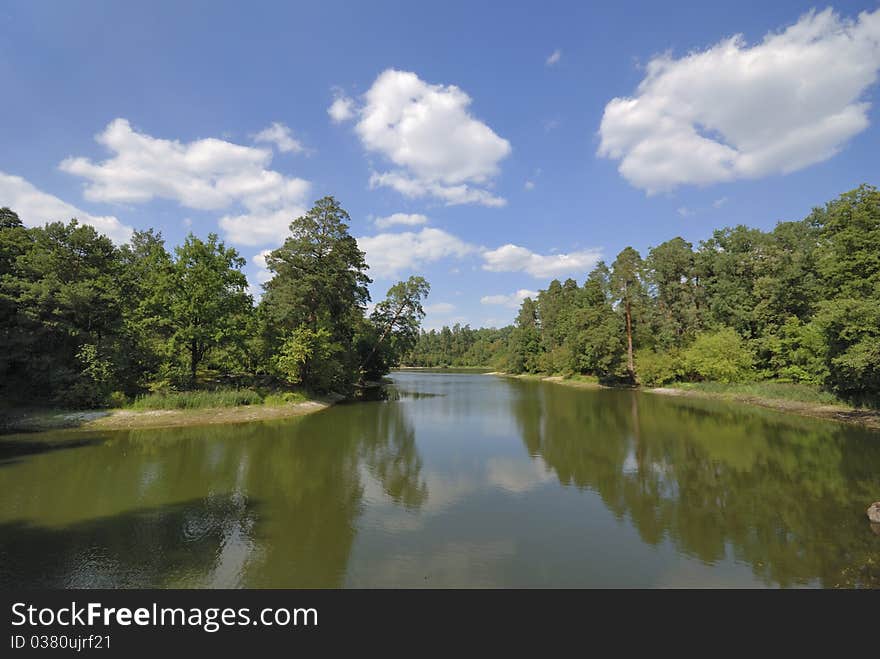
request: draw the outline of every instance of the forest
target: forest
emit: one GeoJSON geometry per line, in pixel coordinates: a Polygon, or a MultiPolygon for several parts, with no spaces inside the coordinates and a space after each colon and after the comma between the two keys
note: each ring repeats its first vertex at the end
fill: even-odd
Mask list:
{"type": "Polygon", "coordinates": [[[880,193],[875,186],[861,185],[797,221],[780,222],[769,232],[742,225],[718,230],[696,247],[679,236],[649,249],[644,256],[630,246],[621,251],[610,265],[600,261],[580,286],[575,280],[553,281],[533,299],[524,299],[512,328],[475,330],[465,326],[420,333],[417,341],[403,356],[404,363],[417,366],[482,366],[513,373],[591,375],[607,382],[656,386],[679,381],[734,383],[768,381],[802,383],[827,391],[848,402],[876,406],[880,392],[880,193]]]}
{"type": "Polygon", "coordinates": [[[198,389],[240,391],[250,387],[273,391],[331,392],[347,396],[386,373],[416,340],[429,285],[421,276],[396,283],[368,316],[368,266],[348,228],[349,216],[333,197],[325,197],[303,216],[293,220],[284,243],[265,258],[270,276],[256,305],[242,269],[246,260],[211,233],[205,240],[190,233],[182,244],[169,251],[160,233],[153,230],[135,232],[129,243],[118,246],[91,227],[73,220],[27,229],[13,209],[0,208],[0,399],[8,406],[52,405],[73,408],[121,406],[151,392],[180,392],[198,389]]]}

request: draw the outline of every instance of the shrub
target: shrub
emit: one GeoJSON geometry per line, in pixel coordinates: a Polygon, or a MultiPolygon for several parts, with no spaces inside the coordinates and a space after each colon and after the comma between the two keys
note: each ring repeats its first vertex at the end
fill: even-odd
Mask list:
{"type": "Polygon", "coordinates": [[[685,351],[683,363],[686,375],[700,379],[716,381],[726,383],[748,381],[754,378],[754,356],[742,338],[730,327],[718,331],[700,333],[693,344],[685,351]]]}
{"type": "Polygon", "coordinates": [[[682,356],[676,349],[663,352],[656,352],[646,349],[637,351],[635,355],[635,362],[637,377],[640,384],[651,386],[659,386],[681,378],[685,371],[682,360],[682,356]]]}
{"type": "Polygon", "coordinates": [[[114,408],[121,408],[127,405],[128,401],[128,398],[124,392],[120,391],[114,391],[107,397],[107,403],[109,407],[114,408]]]}

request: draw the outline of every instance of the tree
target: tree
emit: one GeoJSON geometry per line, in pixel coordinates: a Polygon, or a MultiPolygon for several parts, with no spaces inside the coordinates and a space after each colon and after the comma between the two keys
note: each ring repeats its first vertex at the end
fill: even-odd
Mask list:
{"type": "MultiPolygon", "coordinates": [[[[316,202],[313,208],[290,223],[290,234],[281,247],[271,252],[266,258],[267,266],[273,276],[264,286],[265,292],[262,302],[271,331],[270,339],[276,349],[296,329],[303,327],[316,334],[325,329],[331,346],[328,350],[339,363],[331,370],[339,376],[330,386],[341,392],[349,391],[357,376],[359,356],[355,346],[356,337],[363,321],[364,309],[370,298],[367,286],[371,281],[366,274],[367,266],[355,239],[348,232],[349,215],[333,197],[324,197],[316,202]]],[[[312,378],[314,371],[307,362],[303,367],[303,383],[314,387],[312,378]]]]}
{"type": "Polygon", "coordinates": [[[537,307],[535,303],[530,297],[526,297],[523,301],[510,336],[508,354],[508,368],[512,373],[537,372],[539,359],[541,351],[537,307]]]}
{"type": "Polygon", "coordinates": [[[633,247],[626,247],[617,257],[612,267],[612,287],[616,297],[624,312],[626,323],[627,351],[627,370],[629,379],[634,381],[635,377],[633,350],[633,308],[642,301],[643,294],[642,285],[642,273],[644,265],[638,252],[633,247]]]}
{"type": "Polygon", "coordinates": [[[605,262],[600,262],[589,275],[582,289],[582,307],[575,322],[577,328],[575,353],[579,356],[578,366],[580,371],[601,376],[609,376],[616,373],[625,350],[625,329],[621,320],[621,316],[614,311],[611,287],[611,273],[605,262]]]}
{"type": "Polygon", "coordinates": [[[425,314],[421,302],[429,293],[431,285],[421,276],[411,276],[408,280],[398,282],[389,289],[385,300],[377,304],[370,317],[371,321],[379,331],[379,335],[366,359],[362,362],[360,371],[373,358],[378,348],[391,336],[394,344],[394,361],[398,360],[401,354],[412,347],[417,340],[420,323],[425,314]]]}
{"type": "Polygon", "coordinates": [[[680,347],[692,340],[701,325],[698,301],[699,296],[692,245],[680,237],[676,237],[650,250],[646,263],[647,276],[655,304],[655,312],[653,320],[656,341],[660,348],[680,347]]]}
{"type": "Polygon", "coordinates": [[[170,267],[165,284],[171,328],[170,342],[174,348],[186,352],[190,386],[195,383],[198,366],[210,349],[243,339],[244,317],[252,307],[252,300],[247,291],[247,280],[241,269],[246,263],[234,248],[227,248],[216,234],[210,233],[206,242],[189,233],[183,245],[176,248],[174,260],[170,267]]]}
{"type": "Polygon", "coordinates": [[[31,397],[73,406],[100,404],[104,392],[116,383],[123,330],[122,315],[123,301],[119,287],[119,254],[113,243],[90,227],[72,220],[67,224],[57,222],[38,229],[24,229],[10,213],[4,213],[4,227],[0,231],[4,273],[0,273],[0,302],[9,315],[4,330],[3,384],[10,397],[31,397]],[[94,379],[99,372],[101,383],[94,379]]]}
{"type": "Polygon", "coordinates": [[[351,338],[353,331],[353,316],[360,316],[370,298],[367,286],[371,281],[366,274],[368,267],[355,239],[348,232],[349,215],[332,196],[321,198],[304,216],[292,220],[290,227],[290,234],[281,247],[271,252],[266,259],[268,270],[274,275],[264,286],[266,292],[264,298],[276,322],[291,329],[304,324],[315,330],[320,327],[330,328],[334,339],[351,338]]]}

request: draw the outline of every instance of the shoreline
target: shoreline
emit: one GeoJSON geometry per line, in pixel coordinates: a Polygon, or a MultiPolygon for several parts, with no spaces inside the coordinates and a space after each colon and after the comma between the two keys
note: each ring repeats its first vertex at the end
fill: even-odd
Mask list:
{"type": "Polygon", "coordinates": [[[320,400],[311,400],[275,406],[259,405],[248,405],[195,409],[141,410],[121,409],[74,411],[36,411],[23,413],[18,417],[3,419],[0,428],[0,435],[28,432],[44,432],[57,430],[76,431],[121,430],[231,424],[299,417],[326,409],[338,401],[332,399],[320,400]]]}
{"type": "Polygon", "coordinates": [[[880,411],[876,410],[854,408],[850,406],[813,403],[776,398],[770,398],[744,394],[703,392],[671,387],[641,388],[645,392],[659,395],[677,397],[687,397],[735,402],[756,406],[798,416],[828,420],[859,426],[872,430],[880,430],[880,411]]]}
{"type": "Polygon", "coordinates": [[[574,380],[558,375],[523,374],[517,375],[501,372],[492,372],[485,375],[549,382],[570,387],[586,389],[628,389],[657,395],[726,401],[751,405],[798,416],[828,420],[859,426],[872,430],[880,430],[880,410],[862,409],[849,406],[807,402],[734,393],[718,393],[692,390],[674,387],[613,387],[594,382],[574,380]]]}

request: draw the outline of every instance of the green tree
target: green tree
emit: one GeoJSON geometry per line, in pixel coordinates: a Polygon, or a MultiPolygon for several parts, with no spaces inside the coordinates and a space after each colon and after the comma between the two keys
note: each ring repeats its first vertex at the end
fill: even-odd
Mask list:
{"type": "Polygon", "coordinates": [[[659,348],[681,347],[691,341],[700,327],[701,323],[698,302],[699,294],[692,245],[679,236],[650,250],[646,263],[647,277],[653,294],[655,309],[654,317],[655,339],[659,348]]]}
{"type": "Polygon", "coordinates": [[[640,309],[644,299],[643,278],[644,264],[638,252],[633,247],[626,247],[617,257],[612,266],[612,272],[611,283],[616,299],[623,311],[626,325],[627,353],[627,373],[630,380],[635,381],[635,372],[633,350],[633,325],[634,309],[640,309]]]}
{"type": "MultiPolygon", "coordinates": [[[[313,208],[290,223],[290,234],[281,247],[271,252],[266,259],[268,269],[274,276],[264,285],[265,293],[262,301],[273,335],[272,340],[276,345],[297,328],[305,327],[317,334],[319,330],[326,330],[331,343],[338,348],[331,351],[341,363],[333,371],[341,375],[333,385],[337,390],[348,391],[357,377],[359,358],[355,345],[355,338],[363,320],[364,309],[370,298],[367,286],[371,281],[367,275],[364,254],[348,231],[349,216],[333,197],[324,197],[316,202],[313,208]]],[[[306,369],[305,385],[315,385],[309,380],[312,369],[306,369]]]]}
{"type": "Polygon", "coordinates": [[[189,233],[183,245],[175,248],[175,256],[169,269],[164,288],[167,301],[170,323],[170,342],[174,349],[185,352],[190,385],[195,385],[198,366],[209,351],[220,346],[242,340],[245,317],[252,307],[252,300],[247,291],[248,283],[242,271],[245,261],[234,248],[228,248],[213,232],[205,242],[189,233]]]}
{"type": "Polygon", "coordinates": [[[428,296],[430,285],[422,276],[412,276],[407,280],[396,283],[389,289],[385,300],[377,303],[369,319],[378,330],[377,337],[368,355],[361,365],[361,371],[370,363],[379,348],[387,343],[391,344],[392,353],[391,362],[397,363],[401,354],[412,348],[418,337],[419,325],[425,314],[421,301],[428,296]]]}

